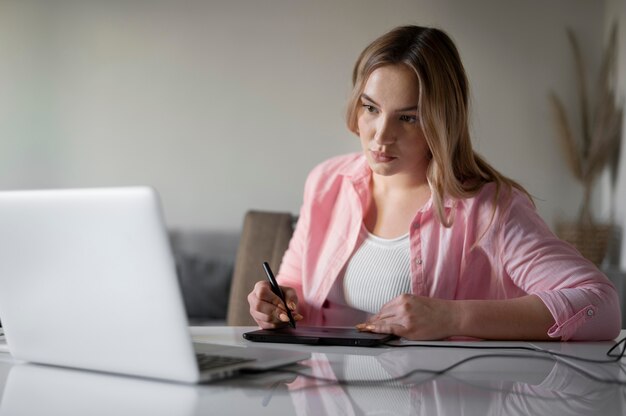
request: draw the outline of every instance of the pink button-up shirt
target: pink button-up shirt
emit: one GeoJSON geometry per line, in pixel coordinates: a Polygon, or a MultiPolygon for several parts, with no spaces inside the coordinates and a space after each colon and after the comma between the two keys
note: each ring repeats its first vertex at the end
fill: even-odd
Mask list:
{"type": "MultiPolygon", "coordinates": [[[[531,294],[538,296],[545,304],[554,318],[556,324],[548,330],[548,336],[580,340],[600,340],[616,338],[621,327],[618,297],[613,284],[591,263],[580,255],[574,248],[555,237],[536,212],[532,204],[524,194],[514,189],[512,193],[502,190],[494,213],[495,184],[485,184],[475,196],[467,199],[454,200],[449,198],[444,201],[445,213],[454,217],[453,227],[445,228],[437,218],[431,199],[416,214],[410,226],[411,290],[413,294],[444,299],[509,299],[531,294]]],[[[298,294],[299,308],[307,325],[334,325],[325,321],[323,309],[330,306],[326,299],[333,284],[355,250],[365,211],[371,198],[370,183],[372,173],[364,156],[360,153],[336,157],[320,164],[310,174],[305,184],[304,199],[296,229],[280,268],[277,278],[281,285],[293,287],[298,294]]]]}

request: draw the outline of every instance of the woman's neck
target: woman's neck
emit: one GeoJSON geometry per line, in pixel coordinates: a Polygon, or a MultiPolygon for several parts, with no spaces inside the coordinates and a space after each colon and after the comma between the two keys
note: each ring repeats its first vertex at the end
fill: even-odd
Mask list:
{"type": "Polygon", "coordinates": [[[411,174],[398,174],[387,176],[372,173],[371,188],[373,193],[379,193],[390,194],[399,193],[404,194],[422,191],[425,187],[428,188],[429,186],[426,174],[425,172],[419,175],[411,174]]]}
{"type": "Polygon", "coordinates": [[[418,210],[424,206],[430,198],[431,194],[428,183],[424,177],[421,181],[414,178],[400,178],[398,174],[391,177],[373,177],[371,182],[372,192],[372,197],[364,219],[366,228],[375,235],[385,238],[394,238],[406,234],[412,221],[418,210]]]}

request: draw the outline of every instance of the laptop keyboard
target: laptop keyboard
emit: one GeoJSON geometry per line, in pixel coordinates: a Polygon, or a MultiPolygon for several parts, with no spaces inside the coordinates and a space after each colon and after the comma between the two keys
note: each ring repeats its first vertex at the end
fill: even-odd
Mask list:
{"type": "Polygon", "coordinates": [[[245,362],[255,361],[254,359],[238,357],[215,355],[203,353],[196,353],[197,362],[200,370],[203,371],[209,370],[217,368],[224,367],[245,362]]]}

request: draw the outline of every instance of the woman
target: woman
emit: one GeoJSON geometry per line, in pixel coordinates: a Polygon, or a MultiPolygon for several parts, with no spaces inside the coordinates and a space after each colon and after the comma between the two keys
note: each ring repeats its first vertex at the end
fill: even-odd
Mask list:
{"type": "MultiPolygon", "coordinates": [[[[336,157],[316,166],[307,179],[299,221],[277,276],[295,318],[308,325],[356,326],[360,330],[394,334],[413,340],[444,339],[455,335],[491,339],[599,340],[616,338],[621,326],[618,298],[612,283],[574,249],[556,238],[537,214],[529,194],[517,183],[499,173],[472,150],[468,126],[468,83],[460,57],[451,39],[439,29],[408,26],[395,29],[374,41],[360,55],[353,72],[353,90],[347,113],[347,127],[360,138],[362,153],[336,157]]],[[[283,326],[288,320],[284,307],[267,282],[261,281],[248,296],[251,314],[262,329],[283,326]]]]}

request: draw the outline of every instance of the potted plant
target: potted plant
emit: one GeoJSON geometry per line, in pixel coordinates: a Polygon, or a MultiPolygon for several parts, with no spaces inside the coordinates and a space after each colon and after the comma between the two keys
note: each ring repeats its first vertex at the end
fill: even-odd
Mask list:
{"type": "Polygon", "coordinates": [[[602,262],[612,231],[612,214],[608,223],[597,223],[592,213],[592,193],[597,179],[606,168],[610,169],[612,198],[614,193],[621,142],[623,107],[617,99],[615,90],[617,25],[613,24],[609,38],[609,42],[602,59],[598,81],[594,89],[594,101],[590,103],[590,98],[587,90],[586,73],[579,44],[572,30],[567,30],[568,38],[573,51],[579,99],[579,110],[580,134],[575,134],[562,102],[554,92],[550,93],[549,99],[553,111],[559,139],[570,171],[583,187],[583,198],[577,220],[572,222],[558,222],[557,227],[557,235],[575,246],[587,258],[598,265],[602,262]]]}

